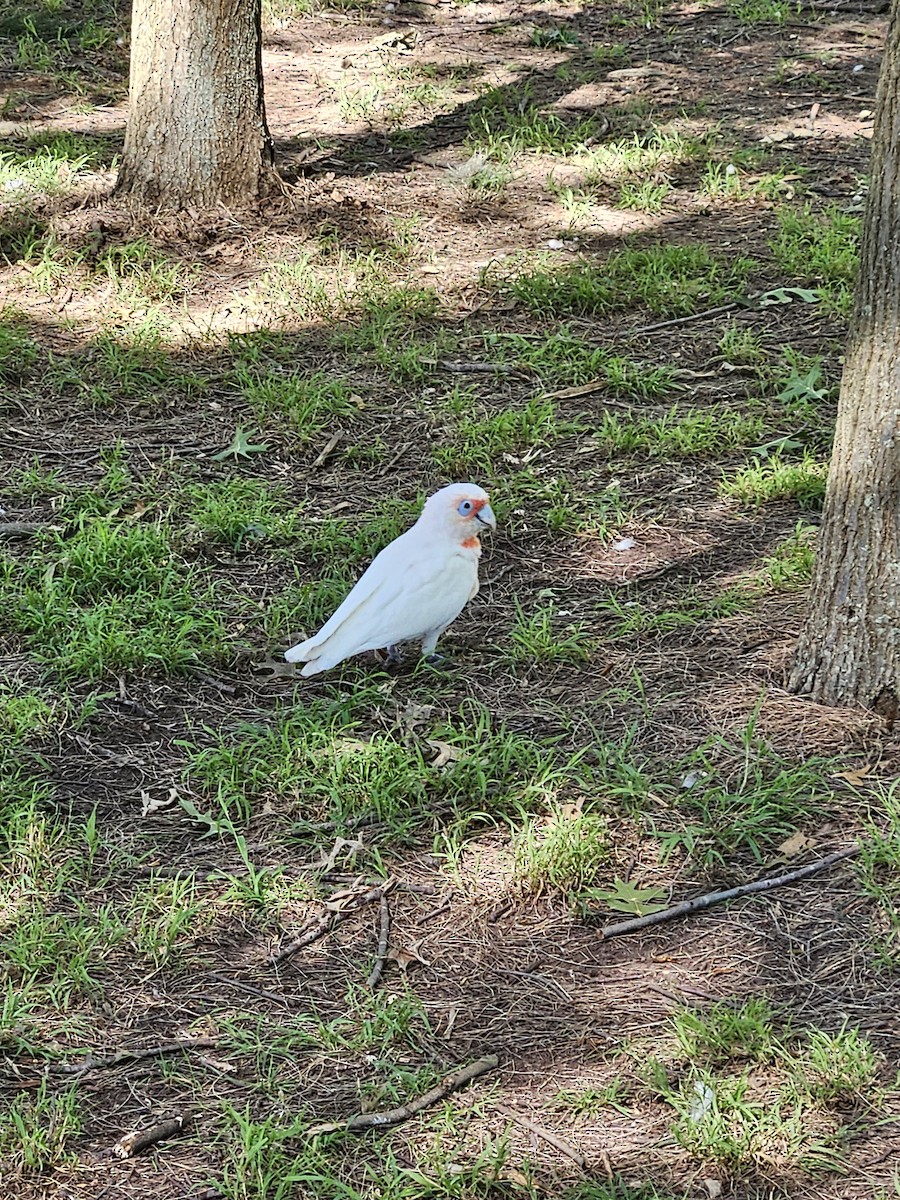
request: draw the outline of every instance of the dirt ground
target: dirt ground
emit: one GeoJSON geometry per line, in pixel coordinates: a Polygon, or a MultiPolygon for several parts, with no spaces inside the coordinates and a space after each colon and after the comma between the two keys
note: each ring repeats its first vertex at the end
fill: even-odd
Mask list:
{"type": "MultiPolygon", "coordinates": [[[[804,610],[804,587],[762,589],[747,606],[723,601],[817,513],[794,495],[742,506],[719,485],[748,461],[748,444],[724,439],[703,452],[608,451],[598,434],[606,417],[662,419],[675,403],[717,415],[742,412],[787,348],[818,361],[824,383],[816,417],[797,422],[770,400],[757,443],[797,436],[810,453],[826,457],[846,321],[840,310],[802,301],[759,307],[761,292],[816,282],[788,276],[771,248],[781,205],[860,211],[885,16],[855,3],[773,12],[718,4],[421,3],[268,15],[264,57],[267,112],[287,193],[258,217],[237,213],[145,214],[112,198],[109,156],[122,144],[127,43],[81,54],[69,40],[70,63],[30,65],[14,23],[0,27],[0,135],[15,154],[42,136],[69,132],[102,149],[72,182],[21,204],[12,188],[0,196],[0,296],[38,348],[37,367],[0,363],[0,520],[50,525],[62,520],[59,496],[105,487],[113,448],[131,477],[118,515],[137,524],[170,519],[166,489],[181,470],[200,487],[231,477],[263,481],[312,528],[334,517],[356,530],[384,499],[408,504],[465,470],[498,494],[502,528],[485,546],[482,592],[446,637],[447,666],[384,674],[371,657],[311,682],[265,672],[302,622],[270,634],[260,614],[331,567],[296,540],[190,546],[219,599],[232,651],[166,672],[149,667],[57,676],[13,618],[0,616],[0,655],[7,688],[48,696],[55,720],[32,746],[55,813],[75,828],[96,815],[105,867],[47,908],[122,912],[143,885],[191,875],[197,918],[173,954],[149,961],[128,938],[94,950],[90,987],[37,992],[33,1010],[1,1027],[0,1094],[9,1105],[73,1085],[62,1067],[128,1050],[152,1051],[75,1075],[82,1126],[44,1169],[24,1168],[10,1133],[0,1144],[0,1180],[19,1197],[556,1196],[599,1200],[726,1196],[867,1199],[899,1195],[898,974],[872,944],[885,919],[851,859],[807,881],[605,942],[599,926],[621,917],[543,879],[529,888],[517,879],[514,811],[454,823],[439,801],[414,804],[416,828],[344,821],[310,782],[259,791],[236,839],[190,818],[215,806],[190,756],[315,705],[358,705],[339,738],[383,739],[425,757],[431,779],[458,764],[432,765],[442,748],[477,760],[478,720],[551,754],[586,755],[544,799],[603,813],[610,845],[600,884],[630,880],[676,901],[801,865],[859,838],[897,770],[896,741],[873,715],[823,710],[785,692],[784,673],[804,610]],[[877,1062],[865,1086],[812,1105],[798,1150],[770,1130],[726,1156],[740,1104],[706,1146],[675,1136],[676,1101],[716,1066],[673,1050],[673,1014],[764,999],[785,1046],[813,1031],[860,1030],[877,1062]],[[751,257],[745,303],[699,302],[691,312],[629,304],[605,312],[537,313],[494,279],[541,252],[556,266],[654,245],[704,246],[725,262],[751,257]],[[597,181],[584,202],[584,155],[525,145],[508,158],[474,144],[472,130],[488,90],[494,104],[596,121],[586,152],[658,126],[716,144],[722,189],[701,186],[698,161],[662,162],[639,180],[666,186],[659,212],[622,207],[618,178],[597,181]],[[675,828],[693,756],[738,795],[758,760],[760,795],[795,767],[816,784],[802,819],[777,818],[757,847],[681,839],[668,856],[655,830],[675,828]],[[435,345],[404,378],[374,346],[334,340],[364,320],[357,309],[315,310],[304,254],[330,288],[374,253],[393,287],[434,289],[440,307],[396,336],[435,345]],[[672,395],[638,402],[568,375],[545,381],[520,364],[483,369],[490,338],[516,334],[537,344],[562,326],[583,342],[674,370],[672,395]],[[276,414],[265,420],[227,380],[239,338],[285,371],[344,379],[354,404],[305,440],[276,414]],[[394,1133],[343,1135],[310,1152],[300,1126],[268,1156],[254,1156],[231,1107],[262,1130],[333,1121],[428,1090],[426,1067],[439,1077],[488,1054],[499,1066],[394,1133]],[[465,447],[453,463],[435,452],[462,439],[468,404],[484,420],[554,392],[555,431],[484,463],[465,447]],[[79,389],[107,378],[102,339],[134,337],[163,313],[165,366],[137,357],[134,378],[102,405],[79,389]],[[617,487],[628,503],[609,527],[551,527],[546,498],[557,484],[586,505],[617,487]],[[154,296],[152,270],[131,290],[96,265],[141,238],[181,282],[154,296]],[[558,636],[574,627],[586,650],[516,654],[509,630],[549,604],[558,636]],[[363,984],[377,954],[380,907],[358,897],[391,878],[389,956],[375,1003],[363,984]],[[125,1132],[183,1116],[187,1129],[124,1161],[111,1148],[125,1132]],[[729,325],[753,327],[763,350],[751,370],[729,362],[721,342],[729,325]],[[255,904],[216,870],[245,878],[249,864],[280,879],[278,901],[255,904]],[[318,919],[327,900],[343,919],[274,966],[267,958],[318,919]],[[241,427],[268,449],[230,462],[214,458],[241,427]],[[728,191],[728,156],[746,150],[740,194],[728,191]],[[59,486],[27,489],[21,473],[36,465],[59,486]],[[22,250],[28,223],[50,248],[22,250]],[[667,1083],[649,1082],[651,1059],[667,1064],[667,1083]],[[468,183],[485,165],[499,174],[481,188],[468,183]],[[334,843],[363,835],[357,855],[334,843]]],[[[791,1111],[783,1061],[735,1054],[727,1069],[747,1073],[747,1104],[791,1111]]],[[[19,859],[4,858],[4,939],[17,921],[19,859]]],[[[33,541],[3,538],[8,603],[33,541]]],[[[12,994],[43,970],[5,951],[0,977],[12,994]]],[[[533,771],[513,761],[487,787],[490,798],[533,771]]]]}

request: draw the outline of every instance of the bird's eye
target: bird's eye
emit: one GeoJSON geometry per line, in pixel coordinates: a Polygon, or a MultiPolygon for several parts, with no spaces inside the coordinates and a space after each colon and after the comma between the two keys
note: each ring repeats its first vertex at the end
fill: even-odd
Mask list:
{"type": "Polygon", "coordinates": [[[471,501],[467,500],[463,500],[459,505],[457,510],[460,515],[465,516],[470,514],[473,506],[471,501]]]}

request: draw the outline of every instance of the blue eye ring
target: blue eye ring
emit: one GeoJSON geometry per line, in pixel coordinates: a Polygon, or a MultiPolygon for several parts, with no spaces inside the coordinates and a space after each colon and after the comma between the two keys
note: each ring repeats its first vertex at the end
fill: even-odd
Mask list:
{"type": "Polygon", "coordinates": [[[468,500],[463,500],[459,505],[457,509],[458,514],[462,516],[468,516],[472,512],[473,506],[472,501],[468,500]]]}

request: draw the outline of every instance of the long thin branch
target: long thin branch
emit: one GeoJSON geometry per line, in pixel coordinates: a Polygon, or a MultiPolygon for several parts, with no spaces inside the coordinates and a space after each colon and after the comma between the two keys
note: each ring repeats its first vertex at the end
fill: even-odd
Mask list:
{"type": "Polygon", "coordinates": [[[384,970],[387,955],[391,918],[388,897],[382,893],[380,900],[380,931],[376,959],[372,969],[366,981],[369,988],[374,989],[379,982],[384,970]]]}
{"type": "Polygon", "coordinates": [[[498,1111],[553,1146],[583,1169],[587,1166],[586,1159],[582,1154],[563,1138],[524,1115],[512,1109],[499,1104],[498,1111]]]}
{"type": "Polygon", "coordinates": [[[383,1128],[402,1123],[437,1103],[482,1074],[495,1070],[499,1061],[497,1055],[488,1055],[449,1076],[438,1085],[422,1096],[396,1109],[379,1112],[358,1113],[344,1121],[314,1126],[307,1131],[308,1137],[342,1130],[356,1132],[371,1128],[383,1128]]]}
{"type": "Polygon", "coordinates": [[[113,1067],[122,1063],[135,1061],[181,1051],[203,1048],[214,1048],[219,1044],[218,1039],[207,1037],[177,1039],[154,1046],[142,1049],[121,1050],[111,1055],[97,1058],[90,1054],[79,1063],[69,1064],[64,1063],[51,1065],[50,1070],[61,1074],[80,1075],[95,1069],[113,1067]]]}
{"type": "Polygon", "coordinates": [[[744,306],[735,302],[684,316],[667,320],[639,328],[627,331],[627,337],[641,336],[664,329],[681,325],[696,321],[700,321],[724,314],[744,306]]]}
{"type": "Polygon", "coordinates": [[[680,917],[725,901],[768,890],[804,879],[825,870],[839,862],[860,853],[860,846],[854,845],[780,876],[759,880],[723,891],[709,893],[660,911],[605,927],[600,931],[603,940],[632,932],[680,917]]]}

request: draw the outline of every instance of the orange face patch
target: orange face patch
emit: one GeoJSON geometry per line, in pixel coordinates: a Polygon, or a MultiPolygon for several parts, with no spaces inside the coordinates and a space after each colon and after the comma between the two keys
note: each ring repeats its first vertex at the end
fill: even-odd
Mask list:
{"type": "Polygon", "coordinates": [[[486,500],[476,499],[471,500],[472,508],[472,516],[480,512],[487,502],[486,500]]]}

